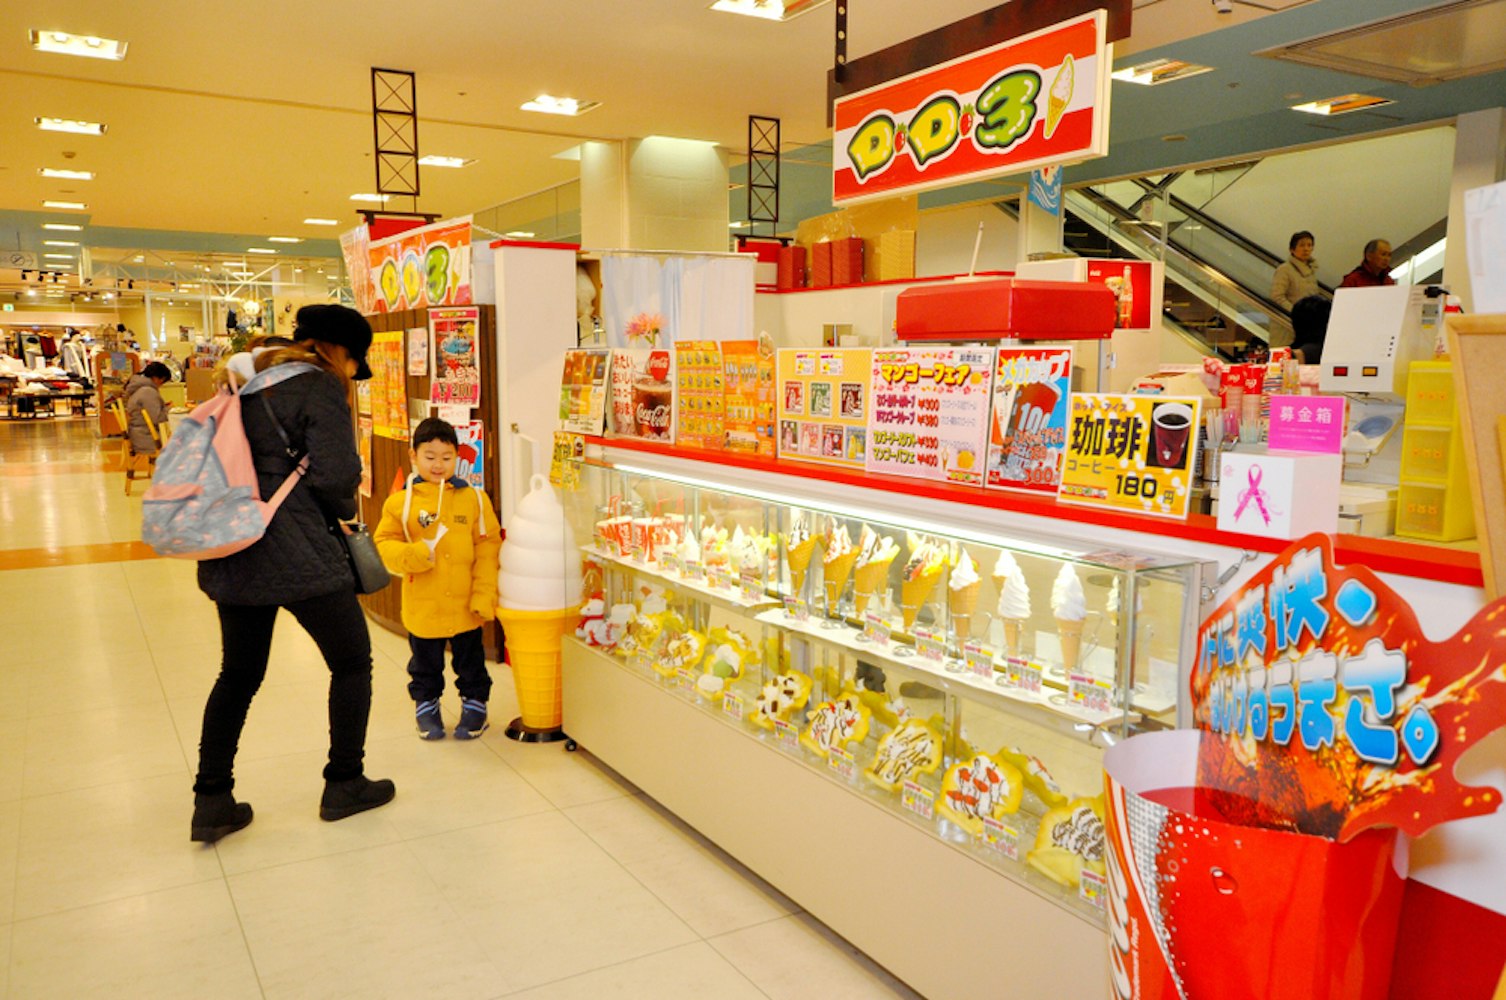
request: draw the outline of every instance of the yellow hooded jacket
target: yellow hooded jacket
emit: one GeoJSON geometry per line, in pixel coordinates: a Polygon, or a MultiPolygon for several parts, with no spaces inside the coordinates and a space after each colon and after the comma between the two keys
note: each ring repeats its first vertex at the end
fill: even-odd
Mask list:
{"type": "Polygon", "coordinates": [[[413,635],[423,638],[447,638],[476,629],[495,615],[501,529],[488,496],[457,476],[441,484],[429,483],[412,474],[405,490],[388,496],[374,538],[385,565],[394,573],[402,575],[402,622],[413,635]],[[442,523],[448,529],[435,547],[432,558],[425,539],[433,540],[442,523]]]}

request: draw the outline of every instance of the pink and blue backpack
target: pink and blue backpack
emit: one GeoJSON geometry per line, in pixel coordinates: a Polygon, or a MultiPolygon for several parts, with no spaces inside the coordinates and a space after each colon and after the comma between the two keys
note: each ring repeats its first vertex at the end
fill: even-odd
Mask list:
{"type": "Polygon", "coordinates": [[[242,424],[242,399],[294,376],[319,369],[310,364],[297,362],[271,366],[237,388],[232,375],[231,385],[193,410],[177,427],[158,457],[152,483],[143,498],[142,539],[161,556],[200,560],[220,558],[241,551],[259,540],[276,512],[309,466],[306,455],[269,500],[261,500],[252,452],[242,424]]]}

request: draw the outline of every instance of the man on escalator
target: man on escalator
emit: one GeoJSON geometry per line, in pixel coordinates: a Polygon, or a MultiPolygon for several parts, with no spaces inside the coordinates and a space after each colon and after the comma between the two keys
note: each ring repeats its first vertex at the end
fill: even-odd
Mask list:
{"type": "Polygon", "coordinates": [[[1389,286],[1397,283],[1389,275],[1391,255],[1391,247],[1388,241],[1380,239],[1372,239],[1365,245],[1362,263],[1344,276],[1340,284],[1340,288],[1389,286]]]}

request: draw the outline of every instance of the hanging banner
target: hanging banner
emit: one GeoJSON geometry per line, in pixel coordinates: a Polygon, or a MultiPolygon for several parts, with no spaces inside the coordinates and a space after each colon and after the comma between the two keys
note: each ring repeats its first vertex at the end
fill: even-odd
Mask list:
{"type": "Polygon", "coordinates": [[[1069,432],[1057,498],[1065,502],[1185,520],[1191,495],[1192,470],[1196,469],[1196,450],[1201,400],[1195,397],[1089,394],[1071,395],[1069,432]]]}
{"type": "Polygon", "coordinates": [[[485,491],[484,463],[484,426],[481,420],[454,424],[458,440],[456,475],[464,479],[474,488],[485,491]]]}
{"type": "Polygon", "coordinates": [[[605,348],[590,350],[566,350],[561,387],[559,417],[564,430],[577,434],[599,436],[604,432],[607,389],[607,379],[610,356],[605,348]]]}
{"type": "Polygon", "coordinates": [[[1060,215],[1062,187],[1062,169],[1057,166],[1047,166],[1031,172],[1029,179],[1027,195],[1029,201],[1053,215],[1060,215]]]}
{"type": "Polygon", "coordinates": [[[479,340],[479,307],[467,306],[451,308],[430,308],[429,313],[429,338],[433,355],[430,400],[434,404],[460,404],[474,406],[480,403],[479,340]]]}
{"type": "Polygon", "coordinates": [[[676,363],[676,411],[677,419],[676,444],[691,448],[721,450],[725,445],[724,398],[724,375],[720,345],[715,341],[681,341],[675,345],[676,363]]]}
{"type": "Polygon", "coordinates": [[[339,236],[342,254],[353,294],[355,308],[364,315],[370,315],[378,311],[377,297],[372,279],[369,236],[368,226],[363,224],[339,236]]]}
{"type": "Polygon", "coordinates": [[[405,333],[401,330],[374,333],[372,343],[367,355],[367,362],[372,371],[371,386],[371,404],[374,434],[391,439],[409,440],[409,422],[407,409],[406,382],[405,333]]]}
{"type": "Polygon", "coordinates": [[[471,216],[438,222],[371,243],[367,255],[374,313],[471,304],[471,216]]]}
{"type": "Polygon", "coordinates": [[[991,412],[986,486],[1055,495],[1058,487],[1063,455],[1066,447],[1072,359],[1071,347],[1057,348],[999,348],[991,412]]]}
{"type": "Polygon", "coordinates": [[[775,358],[772,339],[766,334],[758,340],[725,341],[721,344],[724,367],[726,450],[774,458],[775,454],[776,409],[774,396],[775,358]]]}
{"type": "Polygon", "coordinates": [[[853,203],[1025,172],[1040,166],[1069,163],[1107,154],[1110,56],[1105,39],[1105,13],[1100,10],[838,99],[833,108],[833,203],[853,203]]]}
{"type": "Polygon", "coordinates": [[[777,351],[776,378],[779,429],[778,454],[780,458],[830,463],[862,468],[867,456],[867,430],[870,400],[869,384],[872,350],[867,348],[830,348],[821,350],[781,349],[777,351]]]}
{"type": "Polygon", "coordinates": [[[871,410],[869,415],[867,471],[967,485],[983,486],[995,352],[994,348],[913,348],[874,350],[870,367],[871,410]]]}

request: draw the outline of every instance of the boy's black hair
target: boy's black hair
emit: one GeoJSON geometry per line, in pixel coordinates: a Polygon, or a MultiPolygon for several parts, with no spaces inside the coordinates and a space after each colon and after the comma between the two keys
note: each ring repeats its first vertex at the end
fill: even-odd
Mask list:
{"type": "Polygon", "coordinates": [[[457,433],[451,424],[441,419],[434,417],[423,419],[413,432],[411,446],[415,450],[425,443],[432,441],[441,441],[457,448],[459,444],[457,433]]]}

